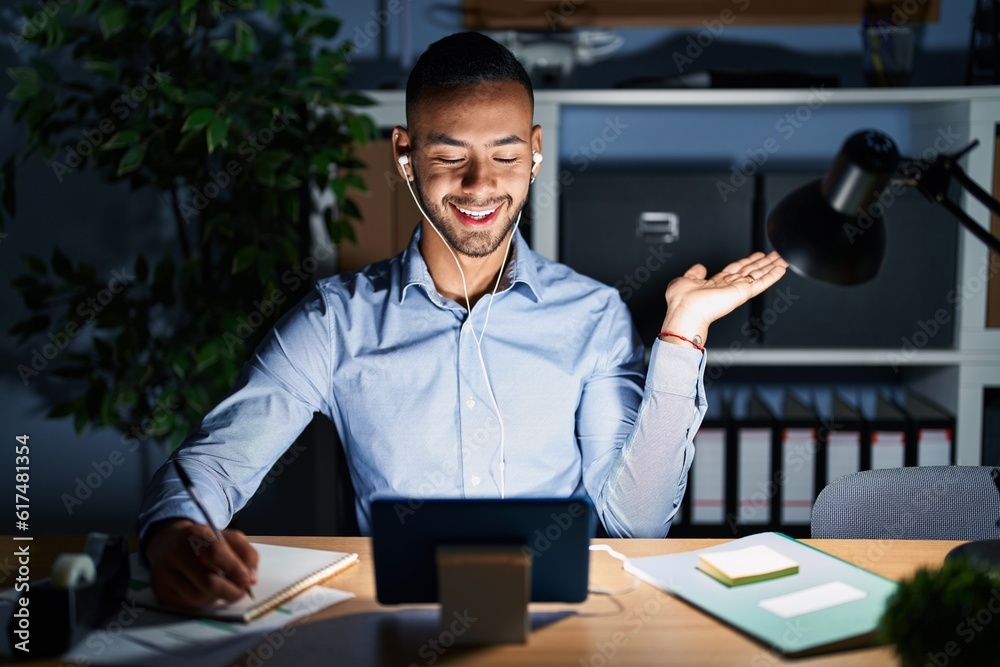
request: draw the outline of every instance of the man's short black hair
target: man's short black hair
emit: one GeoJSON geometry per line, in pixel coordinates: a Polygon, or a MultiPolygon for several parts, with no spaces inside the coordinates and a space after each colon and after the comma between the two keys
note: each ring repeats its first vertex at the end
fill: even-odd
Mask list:
{"type": "Polygon", "coordinates": [[[527,72],[509,49],[486,36],[476,32],[463,32],[448,36],[431,44],[420,57],[409,75],[406,90],[406,109],[407,123],[410,124],[413,111],[427,87],[454,87],[472,85],[482,82],[516,81],[527,90],[533,110],[533,88],[527,72]]]}

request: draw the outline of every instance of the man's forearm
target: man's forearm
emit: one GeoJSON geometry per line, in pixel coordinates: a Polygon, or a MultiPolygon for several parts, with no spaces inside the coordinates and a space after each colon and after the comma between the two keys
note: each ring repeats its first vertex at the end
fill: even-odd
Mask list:
{"type": "Polygon", "coordinates": [[[633,430],[620,451],[599,501],[599,508],[606,529],[613,537],[662,537],[666,535],[686,489],[687,477],[694,454],[694,437],[705,413],[706,405],[702,376],[705,361],[704,354],[699,351],[658,343],[654,347],[642,401],[633,430]]]}

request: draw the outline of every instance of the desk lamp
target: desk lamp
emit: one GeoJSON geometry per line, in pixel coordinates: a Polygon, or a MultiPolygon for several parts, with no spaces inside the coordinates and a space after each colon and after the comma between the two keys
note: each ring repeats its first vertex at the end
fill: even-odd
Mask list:
{"type": "MultiPolygon", "coordinates": [[[[992,236],[947,195],[953,179],[996,215],[1000,215],[1000,203],[971,179],[958,164],[958,160],[977,145],[977,140],[954,155],[940,155],[930,162],[901,157],[893,140],[886,134],[870,129],[857,132],[846,140],[825,177],[806,184],[783,198],[770,213],[767,220],[767,234],[773,246],[795,272],[814,280],[847,286],[860,284],[875,278],[885,253],[884,207],[877,197],[891,181],[916,188],[929,199],[947,209],[972,233],[1000,257],[1000,240],[992,236]]],[[[974,540],[955,548],[948,558],[967,557],[1000,569],[1000,540],[974,540]]],[[[1000,492],[1000,474],[995,470],[992,476],[1000,492]]]]}
{"type": "Polygon", "coordinates": [[[947,195],[952,183],[956,182],[996,214],[1000,216],[1000,203],[971,179],[958,164],[958,160],[977,145],[977,140],[954,155],[940,155],[930,162],[901,157],[893,140],[882,132],[870,129],[857,132],[846,140],[825,177],[806,184],[782,199],[768,215],[767,234],[773,246],[795,272],[812,279],[845,286],[861,284],[874,278],[880,268],[885,251],[884,205],[876,198],[890,182],[915,187],[929,199],[947,209],[973,234],[1000,256],[1000,240],[992,236],[947,195]]]}

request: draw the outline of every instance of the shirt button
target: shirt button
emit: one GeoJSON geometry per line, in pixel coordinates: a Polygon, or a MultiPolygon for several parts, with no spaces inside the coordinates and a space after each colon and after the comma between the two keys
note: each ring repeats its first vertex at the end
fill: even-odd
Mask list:
{"type": "Polygon", "coordinates": [[[481,480],[480,476],[475,475],[471,477],[471,481],[472,485],[476,486],[480,484],[481,480]]]}
{"type": "Polygon", "coordinates": [[[467,407],[471,409],[475,407],[476,403],[475,399],[469,398],[466,402],[467,407]]]}

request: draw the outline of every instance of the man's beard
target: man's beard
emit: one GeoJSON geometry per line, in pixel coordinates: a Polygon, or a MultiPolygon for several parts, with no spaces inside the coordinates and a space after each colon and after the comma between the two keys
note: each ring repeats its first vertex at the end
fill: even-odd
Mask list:
{"type": "Polygon", "coordinates": [[[414,179],[417,195],[424,210],[430,218],[430,222],[438,229],[450,246],[463,255],[476,258],[486,257],[495,251],[507,237],[516,222],[518,213],[526,203],[527,197],[516,207],[512,206],[512,199],[507,195],[491,201],[481,202],[471,199],[465,200],[451,199],[442,202],[440,207],[432,204],[422,191],[418,181],[414,179]],[[452,203],[464,207],[489,207],[506,203],[507,217],[506,221],[498,221],[489,229],[477,231],[470,231],[459,228],[461,223],[452,222],[448,215],[447,207],[452,203]]]}

